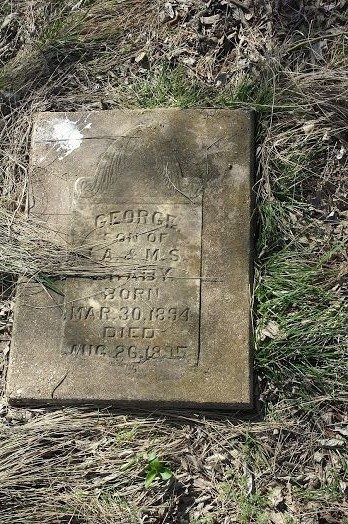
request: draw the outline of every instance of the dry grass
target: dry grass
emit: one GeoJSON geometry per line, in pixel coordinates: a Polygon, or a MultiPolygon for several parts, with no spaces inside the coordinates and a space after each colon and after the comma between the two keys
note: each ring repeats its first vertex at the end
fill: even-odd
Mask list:
{"type": "Polygon", "coordinates": [[[255,365],[257,372],[260,414],[248,421],[236,415],[217,418],[189,413],[126,413],[95,409],[21,410],[2,404],[0,466],[0,523],[174,523],[209,524],[222,523],[327,524],[348,522],[347,489],[347,281],[348,265],[346,248],[348,227],[347,176],[347,6],[344,0],[243,1],[244,9],[232,2],[187,0],[170,4],[136,0],[70,1],[13,0],[2,2],[0,13],[6,22],[0,33],[0,79],[2,121],[0,131],[0,267],[2,271],[3,302],[0,311],[0,337],[6,340],[11,334],[11,305],[13,284],[19,274],[43,280],[69,270],[66,245],[47,245],[43,223],[27,220],[23,212],[28,180],[28,148],[32,112],[46,110],[75,111],[118,107],[193,106],[254,107],[259,113],[257,153],[259,175],[257,185],[259,228],[255,280],[255,365]],[[171,481],[157,480],[149,490],[144,487],[148,452],[154,451],[175,474],[171,481]],[[218,15],[215,25],[205,25],[201,18],[218,15]]]}

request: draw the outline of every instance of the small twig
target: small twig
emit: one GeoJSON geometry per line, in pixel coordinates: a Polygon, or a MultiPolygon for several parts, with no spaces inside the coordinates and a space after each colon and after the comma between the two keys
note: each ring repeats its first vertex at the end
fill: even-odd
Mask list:
{"type": "Polygon", "coordinates": [[[168,173],[168,168],[166,165],[165,170],[165,175],[168,180],[176,191],[180,193],[183,196],[189,200],[191,204],[195,205],[195,203],[189,196],[184,193],[179,189],[177,188],[171,179],[168,173]]]}
{"type": "Polygon", "coordinates": [[[59,387],[60,387],[67,377],[70,371],[71,370],[68,370],[63,377],[59,382],[54,388],[51,394],[51,398],[54,399],[54,394],[59,387]]]}
{"type": "Polygon", "coordinates": [[[317,37],[309,38],[308,39],[299,41],[298,43],[290,47],[287,51],[290,52],[295,50],[308,44],[310,45],[313,42],[319,41],[327,38],[331,38],[344,35],[348,35],[348,31],[343,31],[332,34],[324,34],[317,37]]]}

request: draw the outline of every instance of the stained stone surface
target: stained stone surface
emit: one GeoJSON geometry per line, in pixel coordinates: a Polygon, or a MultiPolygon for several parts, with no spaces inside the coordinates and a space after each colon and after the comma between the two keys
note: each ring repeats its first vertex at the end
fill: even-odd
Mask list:
{"type": "Polygon", "coordinates": [[[112,111],[81,113],[39,113],[33,127],[31,158],[30,214],[46,220],[49,240],[60,239],[79,253],[72,271],[49,288],[37,283],[23,281],[18,284],[7,386],[7,394],[12,403],[60,403],[101,402],[121,404],[203,407],[208,408],[252,407],[252,387],[250,357],[250,264],[251,258],[252,114],[243,111],[160,109],[156,110],[112,111]]]}

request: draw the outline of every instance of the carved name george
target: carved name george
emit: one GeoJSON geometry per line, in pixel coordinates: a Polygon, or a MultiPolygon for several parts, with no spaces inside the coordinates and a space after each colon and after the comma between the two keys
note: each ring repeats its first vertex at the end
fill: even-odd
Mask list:
{"type": "Polygon", "coordinates": [[[95,227],[100,228],[108,226],[113,226],[123,224],[138,224],[158,226],[174,229],[177,227],[177,216],[157,211],[152,211],[141,209],[127,209],[123,210],[115,210],[105,214],[100,214],[95,217],[95,227]]]}

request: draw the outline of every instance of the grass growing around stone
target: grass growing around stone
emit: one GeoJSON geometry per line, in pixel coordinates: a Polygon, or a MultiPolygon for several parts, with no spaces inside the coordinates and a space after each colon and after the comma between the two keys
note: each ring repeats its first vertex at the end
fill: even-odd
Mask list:
{"type": "Polygon", "coordinates": [[[258,413],[249,419],[240,414],[220,417],[193,413],[127,413],[96,409],[22,410],[1,405],[0,494],[0,524],[39,523],[167,523],[218,524],[222,523],[327,524],[348,522],[347,489],[347,273],[348,204],[347,199],[347,7],[344,1],[242,2],[244,9],[233,2],[171,2],[173,12],[165,2],[135,1],[32,1],[2,2],[0,44],[1,83],[0,176],[0,260],[3,294],[0,319],[4,371],[11,328],[11,305],[13,284],[18,275],[26,274],[42,280],[60,272],[65,255],[64,246],[51,246],[42,241],[44,224],[28,222],[23,212],[28,180],[28,150],[31,116],[35,110],[65,111],[157,106],[254,108],[258,112],[255,196],[257,228],[254,287],[255,377],[259,399],[258,413]],[[156,477],[149,487],[144,487],[151,453],[174,474],[169,480],[156,477]],[[205,25],[204,17],[216,16],[214,23],[205,25]]]}

